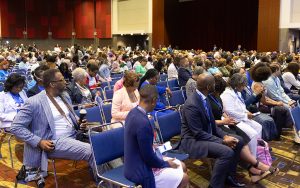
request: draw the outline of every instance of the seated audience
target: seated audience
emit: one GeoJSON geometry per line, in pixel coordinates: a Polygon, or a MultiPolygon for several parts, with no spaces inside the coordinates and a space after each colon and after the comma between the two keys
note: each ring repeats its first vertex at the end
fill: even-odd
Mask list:
{"type": "Polygon", "coordinates": [[[159,74],[157,70],[155,69],[151,69],[146,72],[145,76],[142,77],[139,84],[138,90],[142,89],[145,86],[149,84],[152,85],[156,86],[159,97],[157,101],[156,105],[154,109],[156,111],[166,108],[166,105],[159,99],[162,98],[163,98],[166,93],[169,95],[173,94],[172,93],[171,91],[168,87],[158,86],[157,85],[157,84],[159,80],[159,74]]]}
{"type": "Polygon", "coordinates": [[[6,79],[8,76],[9,62],[7,61],[4,61],[0,62],[0,81],[2,79],[6,79]]]}
{"type": "Polygon", "coordinates": [[[220,96],[222,100],[224,111],[228,116],[232,118],[237,122],[242,123],[235,125],[239,128],[248,135],[248,136],[251,140],[248,144],[250,149],[253,156],[256,156],[257,148],[257,139],[261,138],[262,134],[262,126],[258,123],[253,120],[253,114],[246,109],[245,101],[242,97],[241,93],[247,85],[247,81],[245,76],[241,74],[237,73],[235,73],[235,74],[231,76],[229,81],[229,85],[226,89],[220,96]]]}
{"type": "Polygon", "coordinates": [[[250,149],[248,145],[249,141],[251,140],[245,132],[238,127],[246,125],[236,125],[238,124],[242,124],[244,123],[239,123],[225,113],[223,111],[223,104],[221,99],[220,94],[224,92],[226,88],[227,84],[221,76],[215,76],[215,91],[207,96],[208,100],[212,110],[216,125],[220,127],[221,129],[229,134],[237,135],[243,138],[244,144],[245,144],[241,152],[240,158],[245,162],[251,164],[248,168],[252,183],[253,182],[257,182],[264,178],[268,175],[278,171],[278,170],[256,160],[256,156],[250,153],[250,149]]]}
{"type": "Polygon", "coordinates": [[[86,104],[88,105],[92,103],[93,101],[93,97],[92,93],[86,84],[87,80],[87,74],[85,70],[81,68],[77,68],[72,72],[73,80],[67,87],[67,91],[71,99],[73,105],[77,105],[82,104],[82,105],[86,104]]]}
{"type": "Polygon", "coordinates": [[[67,63],[64,63],[64,62],[60,64],[59,69],[62,74],[63,75],[65,80],[69,82],[72,81],[72,74],[68,67],[67,63]]]}
{"type": "Polygon", "coordinates": [[[232,185],[238,187],[242,187],[246,185],[236,182],[234,177],[241,150],[244,145],[244,142],[242,138],[238,136],[229,136],[217,126],[216,127],[214,118],[207,100],[207,96],[214,91],[214,87],[215,83],[214,78],[211,74],[203,73],[197,78],[197,90],[185,102],[182,112],[182,119],[181,140],[180,149],[186,152],[190,155],[190,158],[199,158],[208,157],[217,159],[214,165],[209,187],[214,187],[223,188],[226,180],[232,185]]]}
{"type": "Polygon", "coordinates": [[[288,64],[286,70],[283,74],[282,76],[285,86],[289,89],[300,90],[300,81],[298,80],[298,76],[300,67],[298,63],[294,62],[292,62],[288,64]]]}
{"type": "Polygon", "coordinates": [[[176,56],[174,59],[174,60],[169,66],[167,71],[168,77],[168,79],[178,79],[178,66],[180,61],[180,57],[176,56]]]}
{"type": "Polygon", "coordinates": [[[11,132],[19,139],[25,142],[23,160],[26,170],[31,170],[41,168],[43,177],[47,175],[47,171],[48,159],[55,159],[84,160],[89,162],[90,166],[94,169],[94,165],[93,161],[91,148],[90,144],[79,141],[75,139],[77,129],[85,129],[87,125],[86,121],[79,122],[71,106],[71,102],[68,98],[68,95],[64,93],[66,83],[63,76],[58,69],[49,69],[43,73],[43,84],[46,90],[28,99],[18,113],[12,123],[11,132]]]}
{"type": "Polygon", "coordinates": [[[167,188],[165,187],[174,188],[183,188],[187,186],[188,182],[188,177],[186,173],[186,168],[184,164],[178,160],[161,156],[154,152],[155,145],[153,145],[155,132],[148,118],[147,113],[152,112],[156,105],[158,97],[157,87],[148,84],[141,89],[140,92],[141,97],[139,106],[132,109],[129,113],[126,119],[125,133],[124,160],[125,167],[124,172],[125,177],[131,181],[141,185],[146,188],[167,188]]]}
{"type": "Polygon", "coordinates": [[[111,81],[111,73],[110,68],[108,64],[108,61],[104,59],[101,59],[100,62],[99,74],[101,82],[106,81],[111,81]]]}
{"type": "Polygon", "coordinates": [[[38,67],[33,71],[33,77],[36,82],[36,83],[32,88],[27,91],[27,96],[30,97],[31,97],[39,93],[44,90],[42,76],[43,78],[43,73],[50,68],[46,65],[42,65],[38,67]]]}
{"type": "Polygon", "coordinates": [[[22,76],[16,73],[11,73],[8,77],[4,84],[4,91],[0,92],[0,122],[1,120],[0,128],[7,128],[8,131],[17,113],[23,105],[27,98],[26,92],[23,89],[25,85],[25,77],[22,76]]]}
{"type": "Polygon", "coordinates": [[[126,72],[123,79],[123,87],[115,92],[113,96],[112,105],[112,118],[111,122],[121,121],[124,122],[130,110],[134,108],[138,105],[140,99],[138,90],[137,90],[139,82],[139,78],[137,74],[133,72],[126,72]]]}
{"type": "Polygon", "coordinates": [[[181,87],[185,86],[187,82],[192,76],[192,74],[188,68],[189,68],[189,62],[187,58],[185,57],[184,57],[180,59],[180,63],[179,64],[180,66],[178,70],[178,78],[179,86],[181,87]]]}
{"type": "Polygon", "coordinates": [[[135,67],[135,72],[140,76],[138,77],[143,77],[145,75],[146,71],[147,71],[145,67],[147,63],[147,59],[146,58],[142,58],[140,62],[140,64],[135,67]]]}
{"type": "Polygon", "coordinates": [[[98,67],[95,62],[94,64],[93,61],[92,61],[87,64],[87,71],[86,69],[87,75],[87,83],[86,83],[89,87],[92,91],[93,90],[100,86],[101,84],[97,78],[98,68],[98,67]]]}
{"type": "Polygon", "coordinates": [[[186,92],[187,98],[191,96],[196,90],[197,86],[197,80],[198,76],[204,72],[204,69],[202,67],[196,66],[194,70],[193,71],[191,79],[190,77],[186,84],[185,89],[186,87],[186,92]]]}

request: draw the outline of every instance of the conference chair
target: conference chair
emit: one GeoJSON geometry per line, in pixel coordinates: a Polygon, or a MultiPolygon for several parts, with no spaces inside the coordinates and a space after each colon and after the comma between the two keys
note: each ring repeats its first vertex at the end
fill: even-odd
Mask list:
{"type": "Polygon", "coordinates": [[[167,81],[168,86],[172,91],[177,90],[181,89],[180,88],[179,84],[177,79],[171,79],[167,81]]]}
{"type": "Polygon", "coordinates": [[[110,103],[106,103],[108,104],[103,104],[102,107],[103,114],[105,119],[105,123],[110,123],[112,118],[111,112],[112,106],[112,104],[110,103]]]}
{"type": "Polygon", "coordinates": [[[170,106],[175,106],[184,104],[184,103],[186,99],[182,90],[174,90],[176,91],[172,91],[172,96],[168,98],[170,106]]]}
{"type": "MultiPolygon", "coordinates": [[[[103,117],[101,113],[101,111],[99,107],[100,106],[94,106],[90,108],[85,108],[86,112],[87,110],[86,118],[88,122],[99,122],[101,124],[105,123],[104,122],[103,117]]],[[[80,114],[80,109],[76,110],[75,111],[76,114],[79,118],[80,114]]]]}
{"type": "MultiPolygon", "coordinates": [[[[158,117],[158,113],[170,109],[165,109],[163,110],[157,111],[155,114],[154,125],[158,133],[161,143],[162,144],[169,141],[174,137],[180,135],[181,131],[181,120],[180,113],[176,110],[174,111],[158,117]]],[[[171,150],[166,152],[162,155],[173,158],[176,158],[182,161],[188,159],[189,155],[185,153],[177,151],[178,150],[171,150]]],[[[173,144],[173,148],[177,149],[178,142],[173,144]]]]}
{"type": "Polygon", "coordinates": [[[168,85],[167,81],[161,81],[157,83],[157,86],[164,87],[168,87],[168,85]]]}
{"type": "Polygon", "coordinates": [[[167,81],[168,77],[168,75],[166,74],[160,74],[160,81],[167,81]]]}
{"type": "Polygon", "coordinates": [[[300,136],[300,105],[298,100],[297,105],[297,106],[292,109],[291,110],[291,114],[294,122],[295,130],[298,135],[299,138],[300,136]]]}
{"type": "MultiPolygon", "coordinates": [[[[108,126],[112,125],[111,123],[89,128],[88,135],[89,133],[90,142],[92,150],[94,164],[97,167],[102,165],[113,160],[124,156],[124,128],[122,122],[116,122],[117,124],[121,123],[122,127],[117,128],[113,129],[108,129],[108,126]],[[107,131],[101,131],[105,129],[107,131]]],[[[100,187],[105,182],[111,183],[123,187],[135,187],[135,184],[124,177],[124,164],[118,167],[107,171],[102,173],[96,167],[96,176],[101,179],[96,187],[100,187]]]]}
{"type": "Polygon", "coordinates": [[[105,100],[112,100],[114,92],[115,91],[108,86],[107,85],[104,89],[104,94],[105,100]]]}

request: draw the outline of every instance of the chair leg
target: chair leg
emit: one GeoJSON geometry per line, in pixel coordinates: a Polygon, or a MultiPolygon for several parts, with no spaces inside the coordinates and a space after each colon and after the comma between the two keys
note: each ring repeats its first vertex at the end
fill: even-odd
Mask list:
{"type": "Polygon", "coordinates": [[[53,167],[54,175],[56,188],[58,188],[57,176],[56,172],[55,161],[56,160],[52,159],[52,163],[53,167]]]}
{"type": "Polygon", "coordinates": [[[12,168],[14,168],[13,161],[12,153],[11,144],[11,139],[13,135],[10,135],[8,139],[8,141],[10,156],[11,164],[12,168]]]}

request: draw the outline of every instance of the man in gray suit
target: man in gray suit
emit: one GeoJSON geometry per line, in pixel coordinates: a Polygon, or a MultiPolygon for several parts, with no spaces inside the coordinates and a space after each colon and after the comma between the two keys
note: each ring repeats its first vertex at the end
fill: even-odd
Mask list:
{"type": "Polygon", "coordinates": [[[44,177],[47,173],[48,158],[54,159],[55,158],[75,160],[86,160],[93,169],[93,161],[91,148],[90,144],[79,141],[75,139],[76,133],[75,127],[79,127],[79,129],[83,129],[86,127],[86,123],[80,123],[71,106],[70,100],[67,94],[65,96],[64,93],[66,83],[63,76],[58,69],[50,69],[44,72],[43,79],[45,90],[29,99],[20,110],[16,116],[11,127],[11,132],[18,138],[25,142],[24,154],[24,158],[23,162],[27,169],[41,167],[44,177]]]}

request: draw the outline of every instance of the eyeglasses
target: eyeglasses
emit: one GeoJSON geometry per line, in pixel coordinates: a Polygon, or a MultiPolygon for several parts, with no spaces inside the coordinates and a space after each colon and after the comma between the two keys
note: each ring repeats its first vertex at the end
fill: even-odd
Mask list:
{"type": "Polygon", "coordinates": [[[66,80],[64,79],[60,79],[62,80],[55,80],[50,82],[62,82],[66,80]]]}

